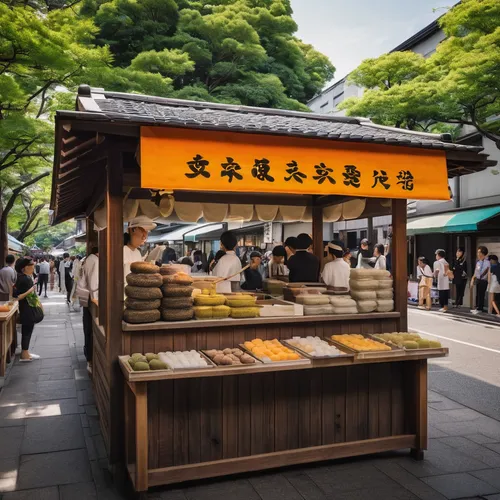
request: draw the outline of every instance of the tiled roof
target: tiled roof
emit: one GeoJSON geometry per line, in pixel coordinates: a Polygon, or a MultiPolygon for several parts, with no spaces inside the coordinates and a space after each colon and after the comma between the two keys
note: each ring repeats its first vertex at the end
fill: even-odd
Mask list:
{"type": "Polygon", "coordinates": [[[365,119],[337,117],[300,112],[199,102],[120,93],[106,92],[101,89],[90,89],[86,86],[81,86],[79,94],[79,111],[95,113],[114,121],[124,121],[141,125],[160,125],[204,129],[321,138],[333,140],[369,143],[379,143],[431,149],[454,150],[477,152],[482,150],[481,147],[458,144],[447,142],[448,137],[444,135],[421,133],[377,125],[365,119]]]}

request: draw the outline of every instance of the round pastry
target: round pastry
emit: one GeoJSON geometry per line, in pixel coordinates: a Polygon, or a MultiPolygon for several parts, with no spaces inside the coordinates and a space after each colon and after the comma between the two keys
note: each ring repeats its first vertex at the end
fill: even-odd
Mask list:
{"type": "Polygon", "coordinates": [[[133,262],[130,267],[132,273],[143,274],[158,274],[160,270],[160,268],[154,264],[147,262],[140,261],[138,262],[133,262]]]}
{"type": "Polygon", "coordinates": [[[392,290],[393,288],[393,280],[391,279],[384,279],[378,281],[378,290],[392,290]]]}
{"type": "Polygon", "coordinates": [[[225,356],[221,353],[217,353],[213,358],[214,363],[219,364],[221,364],[221,362],[224,357],[225,356]]]}
{"type": "Polygon", "coordinates": [[[179,272],[184,272],[185,268],[182,264],[169,264],[165,265],[160,266],[160,274],[163,275],[173,275],[179,272]]]}
{"type": "Polygon", "coordinates": [[[360,300],[362,301],[357,301],[357,309],[359,313],[369,313],[375,311],[377,307],[377,301],[373,300],[360,300]]]}
{"type": "Polygon", "coordinates": [[[128,284],[133,286],[144,287],[160,287],[162,284],[162,276],[159,274],[137,274],[131,273],[125,277],[128,284]]]}
{"type": "Polygon", "coordinates": [[[171,284],[186,285],[190,285],[193,283],[193,279],[188,274],[180,272],[178,272],[172,275],[164,275],[162,276],[163,282],[163,284],[171,284]]]}
{"type": "Polygon", "coordinates": [[[214,309],[210,306],[196,306],[192,309],[194,309],[194,315],[196,319],[210,319],[213,317],[213,313],[212,309],[214,309]]]}
{"type": "Polygon", "coordinates": [[[167,297],[162,299],[161,307],[165,309],[185,309],[193,307],[193,299],[190,297],[167,297]]]}
{"type": "Polygon", "coordinates": [[[161,299],[147,300],[136,299],[129,297],[125,301],[125,305],[127,309],[138,310],[148,310],[159,309],[161,305],[161,299]]]}
{"type": "Polygon", "coordinates": [[[391,289],[381,289],[376,291],[376,299],[393,299],[393,290],[391,289]]]}
{"type": "Polygon", "coordinates": [[[351,290],[350,294],[353,299],[358,300],[376,300],[378,291],[366,290],[351,290]]]}
{"type": "Polygon", "coordinates": [[[124,322],[137,324],[140,323],[148,323],[158,321],[160,318],[160,312],[158,309],[150,310],[133,310],[125,309],[123,315],[124,322]]]}
{"type": "Polygon", "coordinates": [[[125,288],[125,292],[126,296],[136,299],[150,300],[153,299],[162,299],[162,292],[160,288],[156,288],[148,287],[150,288],[127,285],[125,288]]]}
{"type": "Polygon", "coordinates": [[[210,296],[206,295],[198,295],[194,298],[194,302],[196,306],[212,306],[223,305],[226,300],[225,296],[221,295],[214,295],[210,296]]]}
{"type": "Polygon", "coordinates": [[[192,286],[168,284],[166,284],[161,287],[164,297],[190,297],[194,289],[192,286]]]}
{"type": "Polygon", "coordinates": [[[193,317],[193,308],[187,309],[161,309],[161,316],[164,321],[178,321],[191,320],[193,317]]]}

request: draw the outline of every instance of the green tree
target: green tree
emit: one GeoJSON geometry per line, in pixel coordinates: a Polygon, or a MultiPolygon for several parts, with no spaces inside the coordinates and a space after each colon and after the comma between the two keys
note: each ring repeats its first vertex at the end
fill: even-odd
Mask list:
{"type": "Polygon", "coordinates": [[[100,29],[96,40],[102,45],[108,44],[114,56],[114,65],[124,69],[145,71],[172,79],[173,90],[158,94],[187,99],[281,108],[308,110],[303,104],[316,94],[333,75],[334,69],[328,58],[293,36],[297,29],[288,0],[215,0],[209,3],[186,0],[170,1],[149,0],[138,2],[131,0],[86,0],[81,13],[92,18],[100,29]]]}
{"type": "Polygon", "coordinates": [[[409,52],[386,54],[377,59],[364,61],[350,77],[353,82],[368,89],[361,98],[351,98],[342,103],[342,109],[346,109],[349,115],[367,116],[379,123],[415,129],[430,130],[444,123],[457,126],[472,125],[483,135],[493,140],[500,149],[500,121],[494,119],[500,112],[500,3],[496,0],[463,0],[440,18],[440,24],[447,37],[437,48],[437,52],[427,59],[409,52]]]}

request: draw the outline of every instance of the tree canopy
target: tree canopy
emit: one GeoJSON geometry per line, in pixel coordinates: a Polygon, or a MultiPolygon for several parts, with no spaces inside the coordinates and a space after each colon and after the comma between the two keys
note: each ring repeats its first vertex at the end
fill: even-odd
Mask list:
{"type": "Polygon", "coordinates": [[[456,126],[472,125],[483,135],[495,141],[500,149],[500,121],[496,118],[500,112],[500,2],[496,0],[463,0],[442,17],[439,22],[447,37],[437,48],[436,52],[427,59],[412,52],[397,52],[384,55],[378,58],[364,61],[350,76],[353,82],[368,89],[362,97],[348,99],[342,105],[349,115],[367,116],[379,123],[415,129],[429,130],[444,123],[456,126]]]}

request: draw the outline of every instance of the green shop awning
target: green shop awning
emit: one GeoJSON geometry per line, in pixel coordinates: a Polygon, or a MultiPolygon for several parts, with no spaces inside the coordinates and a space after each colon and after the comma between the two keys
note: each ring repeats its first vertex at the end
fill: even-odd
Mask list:
{"type": "Polygon", "coordinates": [[[500,214],[500,207],[494,207],[473,209],[459,212],[454,212],[417,218],[409,221],[407,225],[407,235],[413,235],[435,233],[449,233],[470,232],[478,230],[478,224],[487,220],[500,214]]]}

